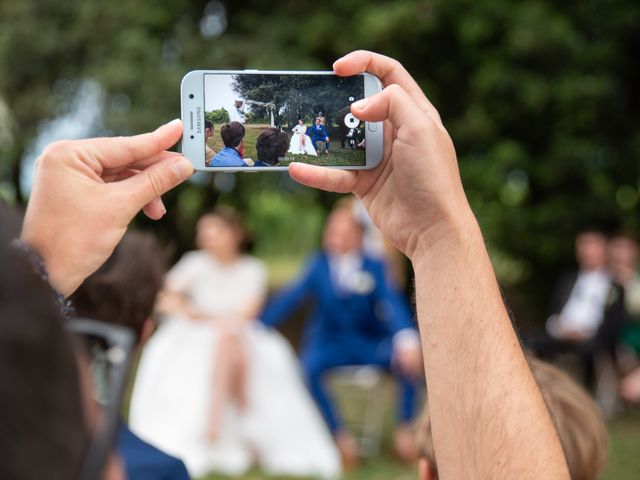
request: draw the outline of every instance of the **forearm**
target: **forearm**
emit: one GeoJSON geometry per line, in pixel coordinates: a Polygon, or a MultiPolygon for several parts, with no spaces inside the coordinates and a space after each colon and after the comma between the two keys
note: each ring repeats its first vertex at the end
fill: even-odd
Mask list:
{"type": "Polygon", "coordinates": [[[434,243],[413,258],[416,280],[416,299],[427,380],[435,450],[440,478],[520,478],[569,478],[561,446],[545,404],[527,364],[503,303],[478,225],[470,214],[468,219],[453,227],[450,234],[434,243]]]}

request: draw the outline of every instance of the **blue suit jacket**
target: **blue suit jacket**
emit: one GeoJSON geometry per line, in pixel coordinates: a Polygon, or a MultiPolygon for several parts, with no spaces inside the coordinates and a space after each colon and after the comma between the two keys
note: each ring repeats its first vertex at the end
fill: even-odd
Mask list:
{"type": "Polygon", "coordinates": [[[128,480],[190,480],[184,463],[180,460],[170,456],[145,442],[132,433],[124,423],[121,423],[118,439],[118,450],[125,466],[128,480]]]}
{"type": "Polygon", "coordinates": [[[320,126],[314,124],[307,130],[307,134],[311,137],[312,142],[321,141],[325,141],[328,136],[328,133],[324,125],[318,125],[320,126]]]}
{"type": "Polygon", "coordinates": [[[386,281],[383,262],[364,256],[362,268],[362,288],[358,291],[340,292],[334,285],[331,274],[327,254],[320,252],[311,258],[304,273],[296,281],[274,296],[261,316],[262,322],[273,327],[283,321],[306,300],[313,300],[313,309],[305,329],[303,344],[303,350],[320,349],[330,344],[349,351],[360,348],[364,344],[371,345],[372,342],[379,342],[406,328],[413,328],[412,314],[404,297],[386,281]]]}
{"type": "Polygon", "coordinates": [[[210,164],[211,167],[243,167],[247,165],[242,159],[238,151],[234,148],[229,147],[225,147],[218,153],[214,156],[210,164]]]}

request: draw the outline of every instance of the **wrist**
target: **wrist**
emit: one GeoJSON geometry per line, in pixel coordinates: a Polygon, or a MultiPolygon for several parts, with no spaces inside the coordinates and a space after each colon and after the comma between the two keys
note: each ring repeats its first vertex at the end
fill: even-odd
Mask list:
{"type": "Polygon", "coordinates": [[[484,243],[478,222],[470,208],[467,204],[461,208],[443,215],[437,222],[422,230],[416,232],[411,240],[407,255],[410,259],[414,267],[442,256],[449,256],[467,251],[470,244],[481,243],[484,249],[484,243]]]}

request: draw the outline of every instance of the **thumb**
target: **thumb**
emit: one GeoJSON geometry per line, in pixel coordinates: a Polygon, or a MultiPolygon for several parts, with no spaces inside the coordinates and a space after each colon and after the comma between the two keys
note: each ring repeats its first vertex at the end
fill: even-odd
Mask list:
{"type": "Polygon", "coordinates": [[[138,173],[127,179],[112,185],[117,185],[119,190],[127,199],[127,208],[134,217],[143,207],[156,198],[162,195],[189,178],[194,172],[191,162],[182,155],[178,156],[174,153],[166,152],[166,157],[149,166],[138,173]]]}

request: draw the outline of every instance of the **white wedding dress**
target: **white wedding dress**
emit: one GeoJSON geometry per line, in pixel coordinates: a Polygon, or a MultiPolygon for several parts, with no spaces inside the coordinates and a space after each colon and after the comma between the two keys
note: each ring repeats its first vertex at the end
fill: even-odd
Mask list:
{"type": "Polygon", "coordinates": [[[296,125],[292,130],[294,133],[290,141],[290,146],[288,152],[294,154],[306,154],[310,155],[317,156],[317,153],[313,145],[310,137],[306,133],[306,127],[303,125],[296,125]],[[304,136],[304,145],[301,144],[301,140],[304,136]]]}
{"type": "MultiPolygon", "coordinates": [[[[240,412],[231,405],[225,412],[217,440],[213,443],[207,440],[205,433],[210,397],[217,336],[215,321],[195,321],[179,316],[172,316],[163,323],[144,349],[140,362],[131,401],[129,421],[132,430],[142,438],[184,461],[191,475],[197,477],[213,472],[234,476],[241,476],[256,463],[265,473],[272,475],[335,478],[340,474],[339,454],[324,422],[303,383],[295,354],[286,340],[278,333],[255,322],[241,328],[248,358],[247,407],[240,412]]],[[[266,275],[262,262],[246,255],[232,265],[224,265],[204,251],[188,252],[168,274],[167,283],[172,290],[189,292],[193,307],[219,317],[228,311],[237,311],[250,300],[263,296],[266,289],[266,275]]]]}

